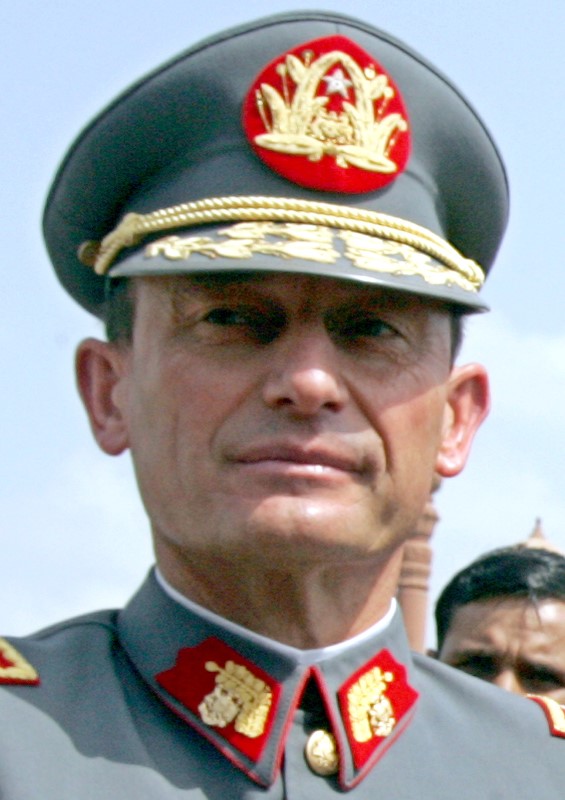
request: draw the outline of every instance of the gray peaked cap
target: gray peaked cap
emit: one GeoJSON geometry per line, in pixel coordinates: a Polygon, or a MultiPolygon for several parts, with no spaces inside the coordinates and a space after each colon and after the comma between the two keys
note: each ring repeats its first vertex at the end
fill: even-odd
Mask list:
{"type": "Polygon", "coordinates": [[[123,93],[90,123],[71,146],[54,179],[44,212],[44,233],[50,255],[61,283],[82,306],[101,316],[108,281],[123,276],[222,271],[270,271],[306,273],[362,282],[443,300],[472,312],[486,307],[477,293],[494,260],[508,217],[508,186],[503,163],[491,136],[472,107],[448,79],[405,44],[366,23],[338,13],[301,11],[264,18],[220,33],[201,42],[149,74],[123,93]]]}

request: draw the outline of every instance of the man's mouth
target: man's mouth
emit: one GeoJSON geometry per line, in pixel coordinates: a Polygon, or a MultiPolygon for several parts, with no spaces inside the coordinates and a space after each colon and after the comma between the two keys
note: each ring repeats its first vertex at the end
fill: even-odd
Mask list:
{"type": "Polygon", "coordinates": [[[249,447],[237,456],[236,462],[253,471],[300,477],[321,478],[335,476],[360,476],[365,470],[364,461],[351,453],[320,445],[303,445],[286,442],[272,442],[249,447]]]}

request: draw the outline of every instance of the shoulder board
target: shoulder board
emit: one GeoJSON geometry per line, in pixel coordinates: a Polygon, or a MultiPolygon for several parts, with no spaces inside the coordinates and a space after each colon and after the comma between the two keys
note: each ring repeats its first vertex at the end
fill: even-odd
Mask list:
{"type": "Polygon", "coordinates": [[[542,707],[545,713],[549,726],[551,734],[554,736],[565,738],[565,706],[560,705],[559,703],[551,698],[538,695],[527,695],[528,699],[532,700],[542,707]]]}
{"type": "Polygon", "coordinates": [[[4,639],[0,637],[0,684],[11,684],[36,685],[40,683],[39,675],[30,663],[8,642],[4,639]]]}

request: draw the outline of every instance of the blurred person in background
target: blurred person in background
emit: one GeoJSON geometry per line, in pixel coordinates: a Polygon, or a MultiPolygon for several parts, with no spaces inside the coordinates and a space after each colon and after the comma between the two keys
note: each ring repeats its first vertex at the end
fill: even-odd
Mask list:
{"type": "Polygon", "coordinates": [[[457,573],[443,590],[437,602],[435,613],[437,632],[438,657],[442,662],[510,691],[520,694],[542,694],[565,704],[565,556],[548,550],[516,546],[496,550],[485,554],[457,573]]]}

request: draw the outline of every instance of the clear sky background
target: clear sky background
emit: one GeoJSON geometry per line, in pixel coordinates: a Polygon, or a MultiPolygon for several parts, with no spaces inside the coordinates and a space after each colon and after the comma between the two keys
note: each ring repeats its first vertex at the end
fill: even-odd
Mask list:
{"type": "MultiPolygon", "coordinates": [[[[40,234],[40,217],[48,184],[67,146],[87,121],[128,84],[169,57],[219,29],[270,13],[295,9],[300,4],[283,0],[207,0],[201,3],[176,0],[47,0],[4,1],[0,7],[2,30],[0,53],[2,124],[0,245],[3,280],[0,294],[1,332],[1,437],[3,454],[0,477],[1,633],[17,635],[86,610],[123,604],[138,585],[152,561],[148,528],[126,456],[114,460],[97,452],[75,391],[72,369],[74,348],[80,337],[100,333],[99,323],[67,297],[52,274],[40,234]]],[[[560,0],[394,0],[387,3],[376,0],[310,0],[305,7],[342,11],[365,18],[416,48],[454,81],[482,114],[504,154],[513,194],[508,234],[484,293],[493,311],[472,321],[460,361],[481,360],[490,370],[494,401],[490,417],[480,433],[467,471],[443,485],[435,501],[441,517],[434,539],[433,597],[455,571],[484,550],[525,539],[540,516],[547,537],[565,550],[565,268],[565,4],[560,0]]]]}

